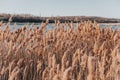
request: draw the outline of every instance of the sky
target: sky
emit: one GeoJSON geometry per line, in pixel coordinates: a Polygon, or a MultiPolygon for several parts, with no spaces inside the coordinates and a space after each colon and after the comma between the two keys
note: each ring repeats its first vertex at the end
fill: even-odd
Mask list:
{"type": "Polygon", "coordinates": [[[4,13],[21,14],[31,14],[39,16],[98,16],[105,17],[116,18],[120,18],[120,0],[0,0],[0,13],[4,13]]]}

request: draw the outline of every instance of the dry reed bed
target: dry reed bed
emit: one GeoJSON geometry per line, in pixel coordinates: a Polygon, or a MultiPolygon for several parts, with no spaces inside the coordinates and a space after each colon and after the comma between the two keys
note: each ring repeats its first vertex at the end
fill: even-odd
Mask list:
{"type": "MultiPolygon", "coordinates": [[[[26,29],[27,25],[23,28],[18,29],[17,31],[11,32],[9,28],[10,28],[10,23],[8,23],[7,27],[4,31],[0,30],[0,80],[120,80],[120,29],[114,30],[110,29],[112,28],[107,28],[101,29],[97,23],[91,23],[90,21],[86,22],[78,23],[77,30],[73,27],[72,23],[67,24],[70,27],[64,30],[65,24],[56,23],[57,28],[53,30],[46,30],[46,26],[48,22],[44,23],[43,24],[41,28],[30,29],[26,29]]],[[[2,21],[0,24],[2,27],[2,21]]]]}

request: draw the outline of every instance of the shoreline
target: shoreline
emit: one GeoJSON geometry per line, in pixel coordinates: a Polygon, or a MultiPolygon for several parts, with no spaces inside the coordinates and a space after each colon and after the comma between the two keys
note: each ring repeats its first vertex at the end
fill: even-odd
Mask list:
{"type": "Polygon", "coordinates": [[[45,22],[48,18],[49,22],[50,23],[54,23],[58,21],[61,23],[68,22],[66,23],[70,22],[77,23],[79,22],[90,21],[94,22],[95,21],[98,23],[120,23],[120,19],[116,18],[108,18],[96,16],[57,16],[51,17],[53,16],[49,17],[44,17],[38,16],[28,15],[24,15],[20,14],[22,15],[14,14],[15,15],[9,14],[0,14],[0,21],[7,22],[10,20],[13,22],[18,22],[23,23],[24,22],[29,23],[27,22],[32,23],[36,23],[45,22]]]}

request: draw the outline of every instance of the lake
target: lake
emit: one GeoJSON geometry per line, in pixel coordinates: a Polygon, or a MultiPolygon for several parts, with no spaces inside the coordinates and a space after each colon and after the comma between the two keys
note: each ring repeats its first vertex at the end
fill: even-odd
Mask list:
{"type": "MultiPolygon", "coordinates": [[[[11,31],[13,31],[15,27],[15,30],[20,29],[18,28],[25,27],[23,25],[27,26],[27,28],[32,28],[41,27],[42,24],[40,23],[15,23],[17,24],[11,23],[10,28],[11,31]]],[[[99,24],[101,28],[110,27],[113,29],[114,29],[114,30],[119,28],[120,30],[120,23],[101,23],[99,24]]],[[[56,26],[53,24],[48,24],[46,27],[46,29],[54,29],[56,26]]],[[[6,28],[6,24],[5,22],[2,26],[2,30],[4,30],[6,28]]],[[[72,25],[75,27],[77,27],[77,24],[75,23],[72,25]]],[[[69,25],[65,25],[65,28],[69,27],[67,26],[69,25]]]]}

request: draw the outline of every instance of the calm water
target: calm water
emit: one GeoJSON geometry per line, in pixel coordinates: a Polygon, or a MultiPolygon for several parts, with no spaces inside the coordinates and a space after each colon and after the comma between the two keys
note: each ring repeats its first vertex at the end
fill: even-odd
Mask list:
{"type": "MultiPolygon", "coordinates": [[[[16,30],[20,28],[25,26],[22,25],[24,25],[28,28],[32,28],[41,27],[42,24],[40,23],[33,23],[35,24],[29,23],[18,23],[14,24],[11,24],[10,26],[10,30],[13,31],[15,27],[15,31],[16,30]]],[[[119,28],[120,30],[120,23],[116,23],[112,24],[113,23],[109,24],[103,23],[105,24],[99,24],[101,28],[107,27],[111,27],[113,29],[118,29],[119,28]]],[[[56,26],[52,24],[48,24],[46,27],[46,29],[52,29],[56,28],[56,26]]],[[[6,24],[5,22],[2,26],[2,30],[4,30],[6,28],[6,24]]],[[[76,22],[75,24],[73,24],[74,27],[78,27],[77,26],[76,22]]],[[[69,27],[67,26],[69,25],[65,25],[65,28],[69,27]]],[[[61,26],[62,26],[62,25],[61,24],[61,26]]]]}
{"type": "Polygon", "coordinates": [[[108,23],[102,23],[104,24],[100,24],[100,26],[101,28],[110,27],[115,30],[116,29],[120,29],[120,23],[115,23],[111,24],[113,23],[109,24],[110,23],[106,24],[108,23]]]}

